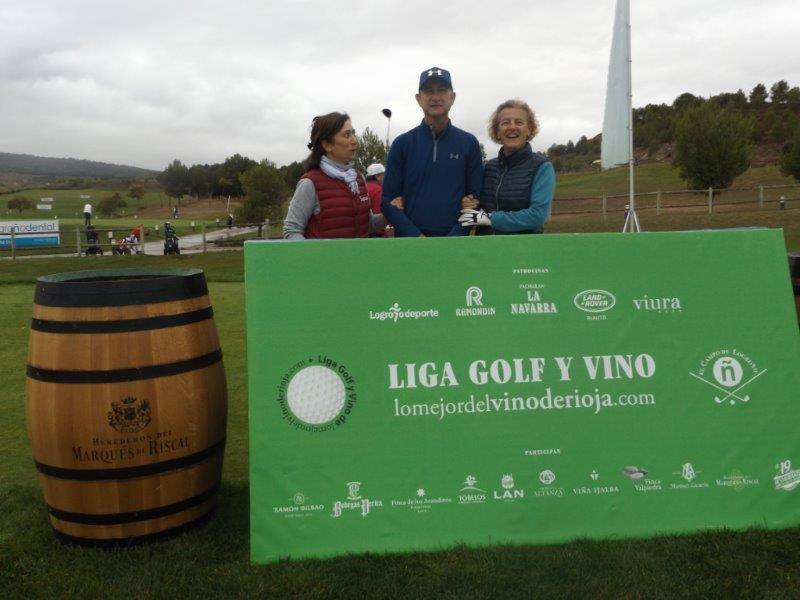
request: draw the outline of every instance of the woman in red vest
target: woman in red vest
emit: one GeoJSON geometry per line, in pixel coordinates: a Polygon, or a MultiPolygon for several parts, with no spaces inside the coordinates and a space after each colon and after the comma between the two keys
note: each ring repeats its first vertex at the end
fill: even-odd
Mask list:
{"type": "Polygon", "coordinates": [[[351,238],[366,237],[370,232],[382,229],[387,224],[381,214],[373,215],[370,209],[370,201],[364,176],[356,171],[354,163],[358,141],[348,114],[334,112],[314,118],[311,130],[311,141],[307,147],[312,151],[302,166],[306,171],[298,183],[284,223],[283,238],[290,239],[351,238]]]}

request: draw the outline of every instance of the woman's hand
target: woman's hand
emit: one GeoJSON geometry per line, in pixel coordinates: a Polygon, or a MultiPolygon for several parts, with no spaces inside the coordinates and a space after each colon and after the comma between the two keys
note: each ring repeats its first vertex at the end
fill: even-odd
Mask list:
{"type": "Polygon", "coordinates": [[[479,204],[478,200],[471,194],[463,197],[461,202],[462,206],[462,209],[468,209],[475,210],[478,208],[479,204]]]}
{"type": "Polygon", "coordinates": [[[399,196],[390,201],[390,204],[401,210],[404,210],[404,202],[402,196],[399,196]]]}

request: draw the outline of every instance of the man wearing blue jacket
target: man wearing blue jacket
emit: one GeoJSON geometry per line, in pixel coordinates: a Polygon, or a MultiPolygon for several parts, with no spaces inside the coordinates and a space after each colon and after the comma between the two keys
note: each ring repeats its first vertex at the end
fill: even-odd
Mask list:
{"type": "Polygon", "coordinates": [[[463,197],[470,194],[477,196],[480,192],[482,179],[482,164],[479,144],[475,136],[453,126],[449,118],[449,112],[455,100],[450,73],[445,69],[433,67],[422,72],[419,81],[419,92],[416,99],[424,114],[422,122],[419,126],[397,137],[390,148],[383,184],[381,211],[392,224],[398,237],[417,237],[459,235],[468,235],[469,229],[461,226],[458,221],[463,197]],[[396,197],[402,197],[402,209],[390,203],[396,197]]]}

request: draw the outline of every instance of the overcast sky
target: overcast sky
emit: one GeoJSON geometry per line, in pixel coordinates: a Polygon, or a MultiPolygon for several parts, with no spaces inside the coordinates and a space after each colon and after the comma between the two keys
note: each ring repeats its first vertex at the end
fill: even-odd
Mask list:
{"type": "MultiPolygon", "coordinates": [[[[237,152],[258,160],[268,158],[280,165],[304,158],[312,116],[336,110],[348,111],[358,131],[368,127],[385,137],[387,122],[380,109],[392,108],[391,137],[418,124],[422,115],[414,99],[420,71],[433,65],[450,69],[457,98],[450,117],[456,125],[477,135],[492,156],[497,147],[486,137],[485,120],[498,103],[513,96],[527,100],[536,112],[542,129],[533,143],[537,150],[601,131],[615,0],[419,1],[239,1],[0,0],[0,151],[113,162],[161,170],[175,157],[187,164],[220,162],[237,152]]],[[[768,87],[781,78],[800,86],[800,2],[796,0],[631,0],[634,106],[671,101],[684,91],[704,96],[741,88],[747,93],[760,81],[768,87]]]]}

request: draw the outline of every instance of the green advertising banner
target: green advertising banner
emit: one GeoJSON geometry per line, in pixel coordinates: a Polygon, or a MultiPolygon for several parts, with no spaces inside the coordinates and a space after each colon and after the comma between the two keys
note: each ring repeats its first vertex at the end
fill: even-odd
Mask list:
{"type": "Polygon", "coordinates": [[[800,344],[782,234],[779,230],[418,239],[315,241],[284,243],[248,242],[245,248],[250,424],[251,554],[253,562],[354,553],[440,549],[456,544],[555,543],[580,537],[605,538],[636,537],[722,528],[783,527],[800,524],[800,373],[800,344]]]}

